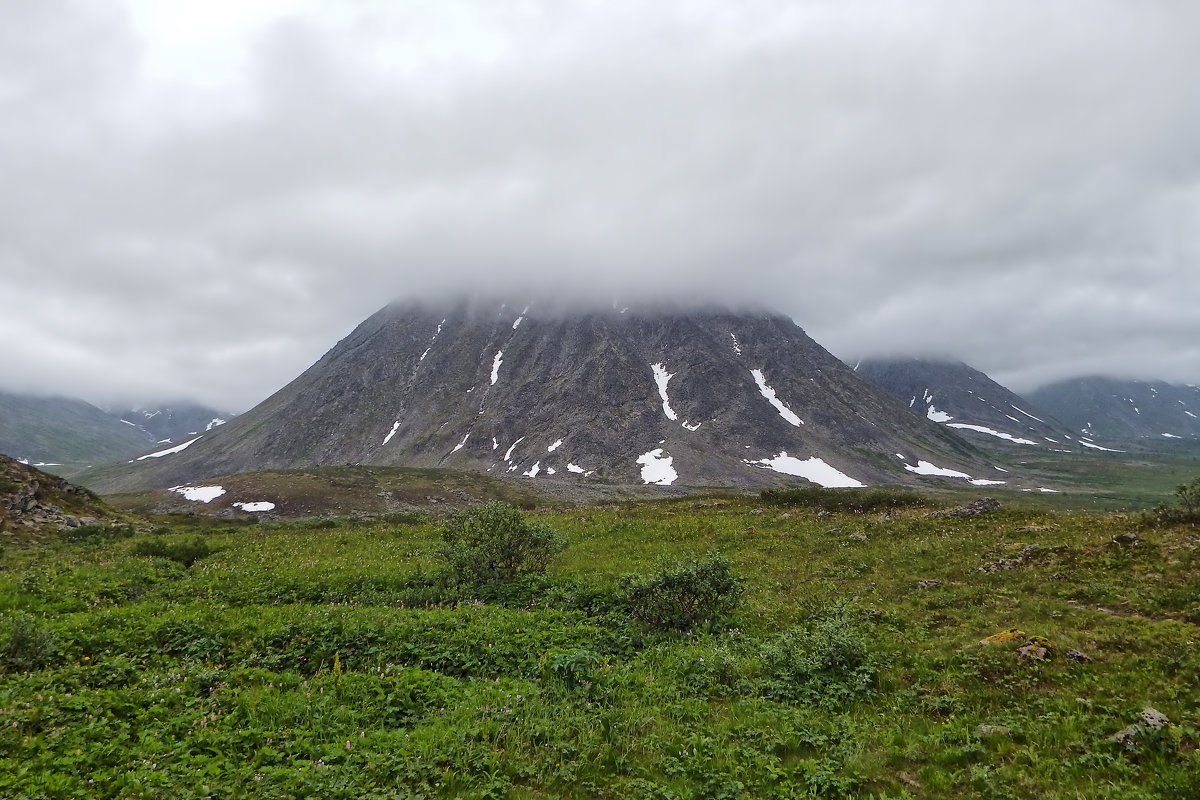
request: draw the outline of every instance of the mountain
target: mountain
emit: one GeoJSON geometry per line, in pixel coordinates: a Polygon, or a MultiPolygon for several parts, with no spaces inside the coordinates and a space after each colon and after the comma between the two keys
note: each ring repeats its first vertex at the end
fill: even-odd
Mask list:
{"type": "Polygon", "coordinates": [[[958,361],[909,358],[864,360],[855,367],[857,373],[900,401],[916,414],[955,430],[979,444],[1015,447],[1034,446],[1056,449],[1075,444],[1071,429],[1035,405],[1015,394],[980,371],[958,361]]]}
{"type": "Polygon", "coordinates": [[[1031,400],[1082,434],[1116,440],[1156,439],[1163,440],[1200,438],[1200,387],[1175,385],[1162,382],[1131,381],[1102,377],[1084,377],[1061,381],[1040,388],[1030,394],[1031,400]]]}
{"type": "Polygon", "coordinates": [[[206,432],[226,422],[232,414],[217,411],[206,406],[190,403],[180,403],[171,405],[109,412],[114,416],[147,432],[154,442],[175,442],[187,437],[206,432]]]}
{"type": "Polygon", "coordinates": [[[893,483],[921,474],[953,474],[962,478],[985,468],[982,454],[952,432],[913,415],[823,349],[785,316],[720,310],[630,309],[574,312],[506,305],[460,302],[440,307],[418,304],[390,305],[369,318],[298,378],[252,410],[190,442],[88,478],[90,485],[107,492],[169,486],[244,471],[341,464],[441,467],[539,479],[721,486],[776,484],[799,477],[828,486],[893,483]]]}
{"type": "Polygon", "coordinates": [[[155,442],[147,432],[133,425],[124,423],[95,406],[78,399],[17,394],[0,391],[0,452],[24,461],[50,467],[75,467],[112,462],[146,450],[155,442]]]}

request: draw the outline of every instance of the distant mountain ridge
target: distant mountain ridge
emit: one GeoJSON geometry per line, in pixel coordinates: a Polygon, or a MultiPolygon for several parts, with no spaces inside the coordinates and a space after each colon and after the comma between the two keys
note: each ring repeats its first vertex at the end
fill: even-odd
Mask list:
{"type": "Polygon", "coordinates": [[[1005,446],[1035,446],[1057,450],[1076,443],[1073,431],[1037,405],[1017,395],[982,372],[962,362],[947,359],[891,358],[863,360],[855,368],[857,373],[894,397],[918,415],[951,428],[980,445],[1005,446]]]}
{"type": "Polygon", "coordinates": [[[769,485],[801,479],[829,486],[900,482],[921,474],[967,474],[985,469],[983,455],[954,433],[909,413],[813,341],[788,317],[763,312],[737,313],[720,309],[621,309],[575,312],[489,302],[390,305],[369,318],[298,378],[253,409],[182,448],[86,479],[101,492],[169,486],[235,472],[339,464],[434,466],[540,479],[695,485],[769,485]]]}
{"type": "Polygon", "coordinates": [[[194,429],[205,430],[204,426],[221,417],[219,413],[200,405],[186,404],[158,411],[110,413],[82,400],[71,398],[22,394],[0,391],[0,452],[23,462],[66,473],[92,465],[106,464],[146,452],[163,439],[175,440],[194,429]]]}
{"type": "Polygon", "coordinates": [[[1030,394],[1031,400],[1084,436],[1097,436],[1117,441],[1152,439],[1162,441],[1174,439],[1200,439],[1200,387],[1153,381],[1135,381],[1093,376],[1065,380],[1041,387],[1030,394]]]}

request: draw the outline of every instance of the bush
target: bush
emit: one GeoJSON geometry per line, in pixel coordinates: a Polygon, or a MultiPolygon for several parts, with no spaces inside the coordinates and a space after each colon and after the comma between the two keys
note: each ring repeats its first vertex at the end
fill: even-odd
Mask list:
{"type": "Polygon", "coordinates": [[[103,542],[132,537],[135,532],[132,525],[118,525],[91,524],[68,528],[64,528],[58,536],[64,541],[71,542],[86,542],[94,544],[99,544],[103,542]]]}
{"type": "Polygon", "coordinates": [[[1200,476],[1186,483],[1178,485],[1174,491],[1178,503],[1174,506],[1161,504],[1148,514],[1143,516],[1143,522],[1150,524],[1168,525],[1192,523],[1200,522],[1200,476]]]}
{"type": "Polygon", "coordinates": [[[620,584],[629,612],[633,617],[653,628],[661,630],[688,630],[700,623],[720,621],[736,608],[745,587],[734,574],[727,560],[719,554],[713,553],[702,559],[691,558],[676,562],[661,562],[650,575],[629,575],[621,577],[620,584]]]}
{"type": "Polygon", "coordinates": [[[0,672],[22,672],[40,669],[49,663],[55,652],[55,642],[53,634],[40,626],[36,621],[24,614],[18,614],[11,618],[0,634],[0,672]]]}
{"type": "Polygon", "coordinates": [[[160,558],[171,560],[181,564],[185,567],[189,567],[196,562],[216,552],[202,537],[193,537],[191,540],[173,543],[169,543],[159,539],[143,540],[136,543],[133,548],[133,554],[137,556],[160,558]]]}
{"type": "Polygon", "coordinates": [[[760,493],[761,501],[775,506],[816,508],[821,510],[860,513],[923,506],[928,502],[920,495],[909,490],[883,488],[863,489],[839,489],[815,487],[799,487],[787,489],[767,489],[760,493]]]}
{"type": "Polygon", "coordinates": [[[804,624],[787,630],[774,641],[764,646],[760,653],[763,696],[782,701],[805,700],[826,705],[836,705],[862,696],[874,688],[876,672],[868,645],[850,611],[841,606],[835,606],[804,624]]]}
{"type": "Polygon", "coordinates": [[[517,509],[502,502],[493,502],[454,513],[440,528],[441,544],[437,553],[449,566],[457,579],[464,582],[481,583],[510,580],[519,576],[544,573],[551,558],[566,547],[566,540],[544,523],[529,520],[517,509]]]}

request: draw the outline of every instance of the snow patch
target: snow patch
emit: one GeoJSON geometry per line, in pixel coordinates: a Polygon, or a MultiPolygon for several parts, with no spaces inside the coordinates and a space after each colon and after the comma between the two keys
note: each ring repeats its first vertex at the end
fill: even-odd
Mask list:
{"type": "Polygon", "coordinates": [[[678,474],[672,465],[673,460],[672,456],[665,456],[662,448],[657,448],[638,457],[636,463],[641,465],[641,477],[645,484],[671,485],[678,478],[678,474]]]}
{"type": "Polygon", "coordinates": [[[274,510],[276,506],[274,503],[266,501],[258,501],[254,502],[241,502],[232,504],[246,512],[265,512],[274,510]]]}
{"type": "Polygon", "coordinates": [[[228,421],[220,418],[214,418],[209,422],[207,424],[205,430],[206,432],[210,431],[214,428],[224,424],[228,421]]]}
{"type": "Polygon", "coordinates": [[[1164,437],[1169,438],[1176,439],[1180,439],[1183,437],[1169,433],[1162,433],[1161,435],[1164,437]]]}
{"type": "Polygon", "coordinates": [[[497,438],[493,437],[492,440],[492,449],[494,450],[498,449],[498,442],[497,438]]]}
{"type": "Polygon", "coordinates": [[[540,461],[538,461],[527,471],[522,473],[522,475],[532,478],[536,477],[540,471],[540,461]]]}
{"type": "Polygon", "coordinates": [[[865,484],[837,470],[819,458],[814,457],[804,460],[790,456],[784,451],[772,458],[753,461],[747,460],[743,462],[756,467],[770,469],[779,473],[800,477],[825,488],[862,488],[865,484]]]}
{"type": "Polygon", "coordinates": [[[969,430],[987,434],[1019,444],[1035,445],[1038,443],[1031,440],[1018,437],[983,426],[963,423],[950,423],[946,427],[969,430]]]}
{"type": "Polygon", "coordinates": [[[732,342],[733,349],[736,355],[740,356],[742,353],[742,349],[737,339],[736,335],[731,332],[730,335],[732,342]]]}
{"type": "Polygon", "coordinates": [[[752,369],[751,373],[754,378],[762,396],[772,404],[783,418],[794,426],[799,427],[805,423],[777,397],[775,390],[766,383],[762,370],[752,369]]]}
{"type": "Polygon", "coordinates": [[[979,479],[970,479],[969,482],[974,485],[981,486],[1004,485],[1008,482],[1001,480],[979,479]]]}
{"type": "Polygon", "coordinates": [[[667,392],[667,386],[674,373],[668,373],[665,367],[662,363],[655,363],[650,365],[653,372],[660,396],[662,400],[664,413],[670,421],[678,421],[677,413],[671,408],[667,392]]]}
{"type": "Polygon", "coordinates": [[[178,486],[169,488],[169,491],[178,493],[184,496],[186,500],[207,503],[220,496],[225,494],[226,490],[220,486],[203,486],[197,487],[178,486]]]}
{"type": "Polygon", "coordinates": [[[1122,450],[1104,447],[1079,438],[1078,442],[1083,446],[1092,449],[1109,452],[1126,452],[1122,450]]]}
{"type": "Polygon", "coordinates": [[[203,436],[197,436],[197,437],[174,447],[141,456],[127,463],[134,463],[134,461],[140,461],[151,458],[158,458],[177,453],[185,449],[198,440],[203,436]]]}
{"type": "Polygon", "coordinates": [[[556,469],[554,468],[547,468],[547,471],[546,469],[548,475],[552,475],[556,474],[556,469]]]}
{"type": "Polygon", "coordinates": [[[573,463],[568,463],[567,468],[568,472],[579,474],[583,474],[585,469],[573,463]]]}
{"type": "Polygon", "coordinates": [[[1046,424],[1045,421],[1014,405],[1010,404],[1011,407],[1020,413],[1028,417],[1044,424],[1046,424]]]}
{"type": "Polygon", "coordinates": [[[498,350],[495,356],[492,367],[490,379],[491,385],[494,385],[498,379],[500,366],[503,362],[502,360],[503,350],[498,350]]]}
{"type": "Polygon", "coordinates": [[[401,420],[396,420],[388,434],[384,438],[381,446],[386,445],[394,436],[401,424],[401,420]]]}
{"type": "Polygon", "coordinates": [[[685,421],[682,425],[685,429],[693,432],[700,428],[703,423],[697,423],[692,425],[685,421]]]}
{"type": "Polygon", "coordinates": [[[930,420],[937,423],[946,423],[955,418],[945,412],[939,410],[931,404],[928,407],[926,416],[930,420]]]}
{"type": "Polygon", "coordinates": [[[464,447],[470,435],[469,431],[463,438],[458,445],[457,445],[452,449],[451,454],[460,450],[464,447]]]}
{"type": "Polygon", "coordinates": [[[970,480],[971,476],[962,472],[946,468],[939,467],[925,460],[919,460],[916,466],[905,464],[905,469],[911,472],[921,475],[962,478],[970,480]]]}
{"type": "Polygon", "coordinates": [[[506,452],[503,460],[507,462],[511,459],[512,454],[515,448],[520,442],[524,440],[524,435],[518,439],[510,446],[506,452]]]}
{"type": "Polygon", "coordinates": [[[563,444],[563,440],[560,438],[552,444],[547,447],[547,452],[553,452],[557,449],[563,444]]]}

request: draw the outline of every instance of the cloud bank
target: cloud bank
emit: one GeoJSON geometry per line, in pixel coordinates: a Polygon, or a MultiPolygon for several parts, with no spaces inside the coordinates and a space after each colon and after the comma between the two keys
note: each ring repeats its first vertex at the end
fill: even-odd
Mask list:
{"type": "Polygon", "coordinates": [[[437,4],[247,1],[234,11],[183,1],[17,0],[0,8],[0,299],[0,386],[114,401],[187,396],[241,411],[288,381],[385,301],[455,289],[583,297],[696,297],[768,304],[788,313],[837,356],[948,352],[1019,390],[1056,378],[1095,372],[1200,383],[1200,327],[1193,309],[1200,278],[1200,6],[1181,3],[744,2],[441,2],[437,4]]]}

